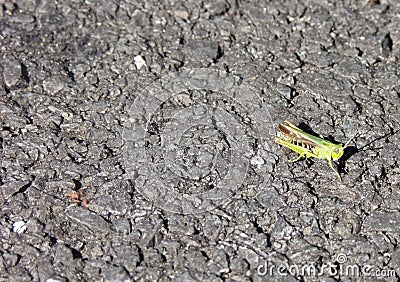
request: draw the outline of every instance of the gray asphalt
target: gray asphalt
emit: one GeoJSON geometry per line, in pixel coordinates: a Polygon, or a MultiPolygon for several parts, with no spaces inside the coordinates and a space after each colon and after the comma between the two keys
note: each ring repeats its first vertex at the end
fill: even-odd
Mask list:
{"type": "Polygon", "coordinates": [[[0,281],[350,281],[397,281],[400,277],[400,153],[399,148],[400,110],[400,2],[395,0],[355,1],[217,1],[65,1],[0,0],[0,119],[1,123],[0,216],[0,281]],[[343,144],[357,134],[335,167],[343,178],[341,183],[325,159],[309,159],[291,163],[296,153],[274,143],[278,124],[285,120],[333,142],[343,144]]]}

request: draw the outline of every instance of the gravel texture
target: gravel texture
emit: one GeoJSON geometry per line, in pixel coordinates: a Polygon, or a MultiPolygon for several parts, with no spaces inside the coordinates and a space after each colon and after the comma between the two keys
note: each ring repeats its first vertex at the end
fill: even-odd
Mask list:
{"type": "Polygon", "coordinates": [[[310,281],[375,280],[396,281],[400,278],[400,140],[400,2],[396,0],[334,1],[201,1],[0,0],[0,120],[1,124],[0,217],[0,281],[310,281]],[[341,184],[325,160],[310,160],[288,163],[296,154],[275,144],[276,125],[285,119],[331,140],[344,143],[359,130],[352,145],[337,165],[343,180],[341,184]]]}

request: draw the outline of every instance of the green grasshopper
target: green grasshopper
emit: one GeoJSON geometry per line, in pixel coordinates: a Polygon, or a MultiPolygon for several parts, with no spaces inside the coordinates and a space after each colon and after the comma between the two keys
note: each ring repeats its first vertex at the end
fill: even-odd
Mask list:
{"type": "Polygon", "coordinates": [[[277,143],[290,149],[299,154],[299,156],[289,162],[295,162],[303,157],[308,158],[326,159],[332,169],[336,174],[342,183],[341,175],[334,168],[332,160],[335,161],[339,159],[343,156],[345,148],[349,146],[349,144],[355,136],[350,139],[344,146],[341,144],[335,144],[322,138],[306,133],[288,121],[286,120],[283,124],[279,124],[278,127],[280,131],[277,135],[276,142],[277,143]]]}

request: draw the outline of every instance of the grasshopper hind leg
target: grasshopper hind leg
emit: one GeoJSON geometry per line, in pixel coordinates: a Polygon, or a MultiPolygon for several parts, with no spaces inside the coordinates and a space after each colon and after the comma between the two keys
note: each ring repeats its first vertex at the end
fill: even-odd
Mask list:
{"type": "Polygon", "coordinates": [[[289,160],[289,162],[295,162],[301,159],[304,155],[305,154],[298,154],[300,155],[296,158],[292,160],[289,160]]]}

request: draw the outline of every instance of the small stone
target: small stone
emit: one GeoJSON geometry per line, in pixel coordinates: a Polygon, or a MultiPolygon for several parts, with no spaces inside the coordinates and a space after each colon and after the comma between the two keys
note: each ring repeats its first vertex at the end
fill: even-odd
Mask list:
{"type": "Polygon", "coordinates": [[[10,88],[14,86],[19,82],[21,75],[21,65],[19,61],[15,60],[12,59],[5,62],[4,67],[3,75],[4,79],[4,81],[7,87],[10,88]]]}
{"type": "Polygon", "coordinates": [[[144,66],[146,66],[146,61],[144,60],[142,56],[138,55],[134,57],[134,61],[135,65],[138,70],[142,68],[144,66]]]}
{"type": "Polygon", "coordinates": [[[189,13],[185,10],[175,10],[174,12],[175,16],[184,20],[187,20],[189,17],[189,13]]]}
{"type": "Polygon", "coordinates": [[[259,169],[265,162],[260,156],[256,156],[252,158],[250,162],[251,162],[251,164],[258,167],[259,169]]]}
{"type": "Polygon", "coordinates": [[[16,233],[21,234],[27,230],[26,223],[23,221],[18,221],[13,224],[13,226],[12,231],[16,233]]]}

